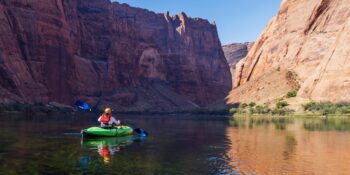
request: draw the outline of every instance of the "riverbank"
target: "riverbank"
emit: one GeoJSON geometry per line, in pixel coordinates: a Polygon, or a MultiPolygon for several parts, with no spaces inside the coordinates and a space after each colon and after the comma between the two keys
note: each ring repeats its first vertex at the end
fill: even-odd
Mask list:
{"type": "Polygon", "coordinates": [[[29,114],[34,113],[43,113],[47,114],[54,113],[71,113],[75,111],[75,109],[74,108],[69,106],[56,103],[43,104],[43,103],[30,104],[18,103],[1,103],[0,106],[0,113],[9,112],[21,112],[29,114]]]}
{"type": "MultiPolygon", "coordinates": [[[[267,115],[276,116],[287,116],[310,117],[339,116],[350,116],[350,103],[335,103],[325,102],[321,103],[311,102],[301,105],[301,110],[295,110],[288,108],[289,106],[288,102],[284,101],[278,101],[273,107],[266,105],[258,105],[253,102],[249,103],[242,103],[234,107],[208,108],[200,108],[193,110],[165,111],[122,111],[114,110],[114,114],[127,114],[134,115],[132,114],[143,115],[161,115],[165,114],[170,115],[174,115],[178,114],[183,115],[187,114],[204,115],[228,115],[255,116],[267,115]]],[[[82,111],[74,107],[57,103],[52,103],[46,104],[40,103],[34,104],[12,103],[8,103],[6,104],[0,104],[0,113],[14,113],[12,112],[27,114],[25,115],[43,114],[47,115],[56,113],[67,114],[71,114],[73,115],[78,112],[89,113],[94,113],[98,114],[103,112],[103,111],[96,109],[89,111],[82,111]]]]}
{"type": "Polygon", "coordinates": [[[350,102],[341,102],[337,103],[327,102],[310,102],[300,105],[299,110],[295,110],[288,108],[289,103],[285,101],[278,101],[273,107],[266,105],[258,105],[253,102],[249,103],[241,103],[238,107],[230,109],[230,113],[237,115],[265,115],[296,116],[350,116],[350,102]]]}
{"type": "MultiPolygon", "coordinates": [[[[104,112],[98,109],[94,109],[90,111],[83,111],[71,106],[59,104],[60,103],[51,103],[47,104],[39,103],[35,104],[13,103],[2,103],[0,106],[0,113],[22,113],[26,115],[26,116],[30,115],[34,115],[41,114],[46,115],[58,113],[66,114],[70,114],[74,115],[78,112],[93,113],[99,114],[104,112]]],[[[119,114],[128,114],[132,115],[134,114],[140,115],[138,114],[147,115],[159,115],[168,114],[170,115],[175,114],[179,114],[183,115],[187,114],[206,115],[230,115],[229,107],[225,107],[221,108],[200,108],[193,110],[166,111],[122,111],[114,110],[114,113],[119,114]]]]}

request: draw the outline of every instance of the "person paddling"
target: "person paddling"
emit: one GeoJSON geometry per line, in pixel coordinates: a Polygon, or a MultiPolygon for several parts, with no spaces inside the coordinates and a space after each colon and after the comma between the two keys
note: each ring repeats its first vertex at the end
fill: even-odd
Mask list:
{"type": "Polygon", "coordinates": [[[112,111],[111,108],[107,108],[104,110],[104,114],[99,117],[98,120],[101,123],[101,127],[104,128],[110,128],[120,124],[120,121],[115,119],[112,115],[112,111]]]}

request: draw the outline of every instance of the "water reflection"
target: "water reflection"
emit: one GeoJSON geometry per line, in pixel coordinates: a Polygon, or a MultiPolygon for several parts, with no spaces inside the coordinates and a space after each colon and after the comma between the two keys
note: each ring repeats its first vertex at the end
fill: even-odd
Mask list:
{"type": "MultiPolygon", "coordinates": [[[[111,160],[111,156],[114,156],[117,152],[121,151],[122,147],[124,147],[130,145],[135,141],[142,141],[146,138],[145,137],[141,138],[142,137],[131,136],[128,136],[124,137],[116,137],[108,138],[110,137],[104,138],[82,138],[81,143],[83,148],[94,149],[96,149],[98,154],[103,158],[104,165],[105,164],[109,164],[111,160]]],[[[85,158],[86,159],[80,159],[83,160],[86,164],[86,160],[89,160],[85,158]]]]}
{"type": "Polygon", "coordinates": [[[63,134],[78,132],[83,128],[96,124],[96,116],[72,118],[68,117],[64,119],[56,117],[52,119],[44,118],[23,121],[19,120],[0,120],[0,174],[144,174],[148,175],[159,174],[193,175],[218,174],[333,174],[350,174],[350,155],[348,150],[350,143],[349,120],[345,118],[336,119],[310,118],[296,118],[290,117],[278,118],[269,116],[265,117],[257,116],[245,118],[236,118],[231,120],[219,118],[200,118],[196,116],[128,116],[122,120],[133,126],[144,128],[151,134],[144,142],[137,139],[121,138],[82,139],[74,134],[63,134]]]}
{"type": "Polygon", "coordinates": [[[350,131],[350,118],[348,117],[324,117],[326,118],[312,119],[306,120],[303,125],[306,130],[311,131],[350,131]]]}
{"type": "Polygon", "coordinates": [[[249,127],[247,128],[252,128],[262,126],[268,126],[271,124],[273,124],[277,130],[285,130],[288,124],[293,124],[294,120],[294,118],[292,117],[286,117],[266,116],[251,116],[249,117],[244,116],[240,117],[235,117],[230,120],[230,125],[235,127],[244,128],[249,127]]]}
{"type": "Polygon", "coordinates": [[[229,150],[226,154],[228,163],[242,174],[337,174],[350,174],[350,166],[349,168],[350,158],[349,150],[350,142],[350,132],[343,132],[349,130],[349,118],[300,118],[286,117],[285,119],[279,118],[274,118],[270,116],[259,118],[256,116],[249,118],[236,118],[229,122],[231,126],[227,128],[227,137],[230,141],[230,146],[229,150]]]}
{"type": "Polygon", "coordinates": [[[81,140],[79,134],[81,129],[98,124],[95,116],[80,115],[75,117],[67,116],[60,117],[50,116],[35,116],[31,119],[20,117],[13,119],[9,116],[0,116],[0,174],[143,174],[147,175],[160,174],[195,175],[216,174],[233,172],[234,168],[221,159],[211,159],[211,157],[221,157],[228,148],[225,136],[228,118],[195,116],[191,115],[187,116],[124,116],[120,119],[131,125],[146,129],[150,135],[145,141],[116,138],[111,138],[87,140],[81,140]]]}

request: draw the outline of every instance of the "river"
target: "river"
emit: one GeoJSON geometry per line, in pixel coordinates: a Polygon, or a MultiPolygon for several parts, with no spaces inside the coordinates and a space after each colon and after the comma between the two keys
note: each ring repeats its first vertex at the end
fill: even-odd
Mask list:
{"type": "Polygon", "coordinates": [[[212,174],[216,175],[233,174],[318,174],[350,174],[350,118],[332,118],[254,117],[238,117],[234,118],[221,116],[186,115],[117,115],[117,117],[129,125],[145,129],[150,135],[146,138],[134,137],[95,139],[82,139],[79,133],[81,129],[97,125],[97,116],[89,114],[74,116],[29,116],[7,115],[2,114],[0,118],[0,174],[107,174],[178,175],[199,175],[212,174]]]}

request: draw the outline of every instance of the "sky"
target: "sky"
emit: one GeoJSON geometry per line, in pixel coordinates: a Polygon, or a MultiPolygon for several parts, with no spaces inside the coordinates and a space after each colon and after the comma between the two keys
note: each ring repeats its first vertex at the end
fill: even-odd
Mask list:
{"type": "Polygon", "coordinates": [[[276,15],[282,0],[113,0],[122,3],[126,3],[132,6],[144,8],[160,13],[169,11],[171,15],[177,14],[183,11],[190,17],[197,17],[207,19],[211,22],[215,21],[217,26],[220,39],[223,45],[226,44],[242,42],[255,41],[263,31],[266,26],[272,17],[276,15]]]}

